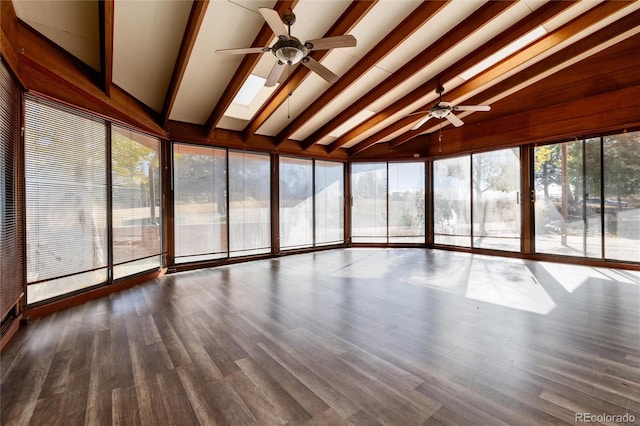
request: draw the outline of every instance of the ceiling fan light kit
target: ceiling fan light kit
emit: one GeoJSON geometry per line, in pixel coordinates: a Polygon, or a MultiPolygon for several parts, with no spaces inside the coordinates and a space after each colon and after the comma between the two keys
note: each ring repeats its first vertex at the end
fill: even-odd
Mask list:
{"type": "Polygon", "coordinates": [[[465,123],[452,112],[455,111],[489,111],[491,108],[487,105],[470,105],[466,106],[460,105],[455,106],[451,103],[442,100],[442,94],[444,91],[444,87],[439,83],[436,92],[439,96],[439,101],[428,110],[416,112],[412,114],[426,114],[426,116],[416,123],[410,130],[417,130],[431,118],[433,117],[439,119],[446,119],[457,128],[461,126],[465,123]]]}
{"type": "Polygon", "coordinates": [[[277,59],[265,83],[267,87],[275,86],[283,73],[286,65],[302,64],[331,84],[337,82],[338,76],[315,60],[307,55],[311,52],[317,50],[326,50],[335,48],[356,46],[357,42],[353,36],[349,35],[330,37],[311,40],[302,43],[298,38],[291,36],[291,27],[296,21],[295,14],[290,10],[286,11],[281,18],[275,10],[267,8],[259,8],[260,13],[270,27],[279,38],[273,46],[260,48],[219,49],[215,52],[220,55],[230,55],[272,52],[277,59]]]}
{"type": "Polygon", "coordinates": [[[280,39],[271,49],[272,53],[282,62],[289,65],[296,64],[302,61],[302,59],[308,55],[309,49],[304,45],[295,37],[291,37],[290,39],[280,39]]]}

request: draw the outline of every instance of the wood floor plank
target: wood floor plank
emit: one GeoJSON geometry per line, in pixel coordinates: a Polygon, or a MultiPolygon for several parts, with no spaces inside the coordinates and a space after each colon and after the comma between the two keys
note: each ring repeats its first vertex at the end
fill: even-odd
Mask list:
{"type": "Polygon", "coordinates": [[[521,425],[574,424],[576,412],[640,415],[640,272],[564,265],[423,249],[373,249],[329,250],[168,275],[30,322],[19,330],[0,355],[0,420],[3,425],[129,425],[245,425],[521,425]]]}
{"type": "Polygon", "coordinates": [[[276,406],[283,414],[289,422],[300,424],[313,418],[293,397],[275,380],[255,362],[248,358],[237,361],[244,374],[262,391],[272,404],[276,406]]]}
{"type": "Polygon", "coordinates": [[[230,383],[256,419],[260,424],[267,425],[285,425],[287,420],[280,410],[269,400],[256,384],[251,381],[242,370],[226,377],[224,380],[230,383]]]}

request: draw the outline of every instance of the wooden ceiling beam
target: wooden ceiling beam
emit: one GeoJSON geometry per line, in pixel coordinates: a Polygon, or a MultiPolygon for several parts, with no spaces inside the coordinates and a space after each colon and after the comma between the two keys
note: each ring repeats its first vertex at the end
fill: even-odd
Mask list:
{"type": "MultiPolygon", "coordinates": [[[[394,73],[350,105],[330,121],[322,126],[302,142],[302,146],[306,149],[317,143],[355,114],[364,109],[369,105],[379,99],[381,95],[388,92],[416,73],[423,69],[432,62],[440,55],[453,47],[514,4],[514,2],[488,2],[477,10],[470,16],[429,46],[428,46],[394,73]]],[[[329,146],[329,153],[334,151],[340,147],[336,144],[329,146]]]]}
{"type": "Polygon", "coordinates": [[[169,119],[181,83],[198,34],[204,18],[210,0],[194,0],[187,23],[171,78],[163,104],[161,115],[161,125],[164,127],[169,119]]]}
{"type": "MultiPolygon", "coordinates": [[[[532,59],[552,49],[559,44],[567,41],[577,34],[614,13],[630,5],[626,2],[605,2],[586,12],[518,52],[472,78],[448,94],[448,99],[454,100],[470,93],[485,90],[505,79],[505,75],[518,67],[525,66],[532,59]]],[[[420,93],[434,88],[437,83],[433,78],[434,81],[428,82],[413,91],[403,99],[391,105],[384,110],[361,125],[360,134],[400,111],[408,104],[414,103],[422,97],[420,93]]],[[[422,117],[411,116],[400,119],[357,144],[349,150],[351,155],[357,154],[382,140],[390,135],[410,126],[419,121],[422,117]]],[[[467,68],[455,64],[441,74],[440,78],[445,81],[452,79],[467,68]]],[[[491,51],[479,49],[478,57],[472,63],[477,63],[491,51]]],[[[431,104],[426,104],[414,110],[415,112],[425,110],[431,107],[431,104]]],[[[353,134],[349,140],[353,139],[353,134]]]]}
{"type": "Polygon", "coordinates": [[[135,127],[160,137],[165,137],[167,133],[159,126],[157,114],[116,86],[112,84],[110,97],[99,87],[100,74],[40,34],[22,21],[18,21],[17,30],[20,54],[19,59],[19,68],[15,71],[26,89],[86,111],[135,127]]]}
{"type": "MultiPolygon", "coordinates": [[[[254,69],[260,59],[261,55],[245,55],[245,56],[208,118],[204,126],[204,131],[205,135],[211,136],[216,126],[219,122],[248,77],[254,69]]],[[[269,45],[275,36],[271,28],[265,22],[250,47],[263,47],[269,45]]],[[[299,0],[278,0],[273,8],[280,16],[286,11],[294,8],[299,0]]]]}
{"type": "Polygon", "coordinates": [[[501,118],[499,127],[492,121],[475,123],[472,127],[452,128],[443,133],[443,142],[440,146],[436,144],[425,144],[422,154],[429,157],[438,157],[519,146],[525,144],[559,141],[585,137],[586,135],[637,128],[640,124],[640,118],[637,113],[640,108],[640,86],[633,86],[618,90],[578,99],[543,108],[521,112],[501,118]],[[585,103],[593,106],[590,108],[584,108],[585,103]]]}
{"type": "MultiPolygon", "coordinates": [[[[245,138],[249,138],[254,135],[257,131],[276,110],[281,105],[286,101],[291,91],[295,90],[311,71],[306,67],[298,66],[291,74],[274,92],[269,99],[265,102],[245,128],[243,133],[245,138]]],[[[373,0],[369,1],[354,1],[350,4],[342,15],[337,19],[335,24],[325,33],[323,37],[329,37],[345,35],[372,9],[379,0],[373,0]]],[[[321,61],[330,51],[328,50],[324,51],[315,51],[308,55],[317,61],[321,61]]]]}
{"type": "Polygon", "coordinates": [[[275,142],[277,146],[284,141],[337,97],[346,90],[385,57],[438,13],[447,4],[448,0],[422,2],[399,24],[392,30],[373,48],[354,65],[335,83],[293,120],[276,136],[275,142]]]}
{"type": "MultiPolygon", "coordinates": [[[[498,85],[489,88],[465,102],[469,104],[492,104],[516,92],[534,84],[552,74],[560,71],[583,59],[588,51],[589,56],[596,54],[614,44],[640,32],[640,27],[634,24],[640,19],[640,11],[636,11],[628,16],[585,38],[529,67],[503,81],[498,85]]],[[[397,149],[401,145],[426,132],[423,128],[409,131],[389,141],[391,150],[397,149]]],[[[462,96],[467,89],[462,86],[450,93],[454,97],[462,96]]],[[[412,123],[407,120],[402,128],[412,123]]],[[[458,117],[465,118],[460,113],[458,117]]]]}
{"type": "Polygon", "coordinates": [[[114,17],[114,0],[103,0],[98,3],[99,11],[100,54],[101,79],[100,82],[101,88],[106,96],[110,97],[111,93],[113,62],[114,17]]]}
{"type": "MultiPolygon", "coordinates": [[[[426,82],[406,96],[391,105],[381,112],[366,120],[328,145],[328,151],[333,152],[358,137],[364,132],[379,124],[390,116],[405,108],[405,106],[418,101],[427,92],[435,88],[439,79],[448,80],[445,75],[456,75],[532,30],[574,4],[574,2],[551,2],[544,5],[480,47],[444,71],[438,76],[426,82]]],[[[492,15],[485,16],[495,8],[491,1],[442,37],[434,44],[433,49],[428,48],[420,54],[420,61],[412,61],[396,72],[389,83],[384,82],[366,95],[368,97],[353,105],[362,109],[377,99],[381,94],[390,90],[404,81],[408,72],[417,72],[414,67],[413,62],[419,63],[422,69],[441,55],[490,21],[492,15]]]]}
{"type": "Polygon", "coordinates": [[[313,149],[305,151],[301,149],[296,141],[290,140],[286,141],[276,148],[272,137],[259,135],[255,135],[246,141],[240,132],[217,128],[211,134],[206,137],[202,135],[202,126],[194,124],[170,120],[167,123],[166,129],[171,140],[239,150],[245,150],[303,157],[343,161],[347,160],[346,152],[339,152],[338,155],[330,155],[319,145],[313,149]]]}

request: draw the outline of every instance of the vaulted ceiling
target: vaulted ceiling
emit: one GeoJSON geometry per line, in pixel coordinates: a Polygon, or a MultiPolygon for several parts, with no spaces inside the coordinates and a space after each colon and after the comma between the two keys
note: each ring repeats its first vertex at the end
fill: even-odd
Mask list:
{"type": "MultiPolygon", "coordinates": [[[[169,136],[194,140],[240,140],[247,145],[294,146],[299,150],[344,158],[362,156],[384,144],[386,154],[420,140],[431,140],[446,131],[462,133],[466,128],[486,132],[484,124],[522,112],[522,95],[557,73],[561,73],[624,42],[633,47],[639,45],[640,2],[561,1],[528,0],[512,1],[427,1],[392,0],[364,1],[313,0],[276,1],[256,0],[171,1],[36,1],[12,0],[13,7],[21,25],[36,32],[73,56],[92,74],[107,98],[117,89],[138,102],[169,136]],[[218,49],[271,46],[277,39],[257,9],[270,7],[281,14],[291,8],[297,19],[290,32],[302,41],[351,33],[357,40],[357,46],[315,51],[310,56],[340,77],[332,85],[303,65],[289,65],[274,88],[262,86],[277,59],[271,53],[225,56],[215,54],[218,49]],[[455,130],[449,121],[433,119],[415,131],[410,129],[425,115],[411,113],[426,110],[438,101],[438,81],[444,86],[443,99],[454,104],[490,104],[491,112],[457,112],[466,125],[455,130]],[[522,43],[505,57],[498,55],[503,48],[513,47],[513,43],[522,43]]],[[[623,85],[638,86],[637,76],[628,75],[623,85]]]]}

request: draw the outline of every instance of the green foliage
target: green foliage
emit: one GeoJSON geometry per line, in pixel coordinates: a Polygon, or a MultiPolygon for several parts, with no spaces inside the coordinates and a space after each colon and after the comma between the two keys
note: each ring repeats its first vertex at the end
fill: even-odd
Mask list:
{"type": "Polygon", "coordinates": [[[142,144],[130,139],[123,135],[114,133],[112,143],[112,172],[115,180],[120,178],[120,184],[126,186],[143,186],[149,184],[149,168],[157,164],[158,159],[155,150],[149,148],[142,144]]]}

